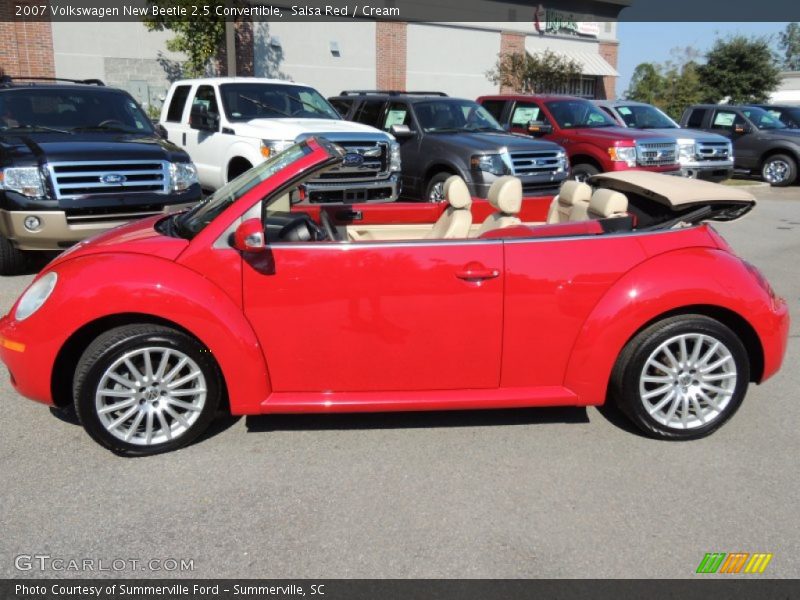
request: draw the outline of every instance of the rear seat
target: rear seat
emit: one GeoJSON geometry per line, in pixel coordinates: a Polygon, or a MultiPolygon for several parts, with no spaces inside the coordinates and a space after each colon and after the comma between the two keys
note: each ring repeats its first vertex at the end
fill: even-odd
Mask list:
{"type": "Polygon", "coordinates": [[[587,219],[600,219],[626,217],[628,209],[628,198],[623,194],[613,190],[603,188],[595,189],[588,206],[587,213],[587,219]]]}
{"type": "Polygon", "coordinates": [[[572,211],[578,206],[588,207],[592,192],[591,187],[586,183],[569,180],[562,183],[559,193],[553,200],[549,209],[547,220],[547,224],[552,224],[565,223],[570,221],[572,211]]]}

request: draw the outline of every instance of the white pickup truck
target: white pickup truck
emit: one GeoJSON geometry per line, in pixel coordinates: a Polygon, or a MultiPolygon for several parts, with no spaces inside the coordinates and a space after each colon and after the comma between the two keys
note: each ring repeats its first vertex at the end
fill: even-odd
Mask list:
{"type": "Polygon", "coordinates": [[[327,172],[306,185],[307,200],[316,203],[396,201],[400,190],[400,159],[399,146],[392,136],[375,128],[343,119],[321,94],[309,86],[281,80],[245,77],[211,78],[176,81],[170,88],[159,119],[162,135],[187,151],[197,168],[201,187],[214,190],[286,147],[311,135],[321,135],[347,150],[345,165],[327,172]]]}

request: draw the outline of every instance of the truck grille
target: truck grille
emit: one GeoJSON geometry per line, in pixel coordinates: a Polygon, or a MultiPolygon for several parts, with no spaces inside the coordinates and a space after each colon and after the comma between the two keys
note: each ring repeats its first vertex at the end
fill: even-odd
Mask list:
{"type": "Polygon", "coordinates": [[[518,176],[535,175],[544,175],[556,173],[563,166],[563,162],[559,157],[557,151],[522,151],[510,153],[513,167],[513,174],[518,176]]]}
{"type": "Polygon", "coordinates": [[[336,144],[344,148],[347,154],[355,154],[361,157],[360,164],[346,164],[323,173],[320,177],[311,181],[324,182],[367,182],[389,177],[389,145],[385,142],[355,141],[335,141],[336,144]]]}
{"type": "Polygon", "coordinates": [[[651,166],[672,165],[677,163],[677,147],[675,142],[668,142],[657,142],[637,144],[637,163],[641,166],[651,166]]]}
{"type": "Polygon", "coordinates": [[[731,157],[731,145],[726,142],[697,142],[697,158],[702,161],[707,160],[714,161],[729,160],[731,157]]]}
{"type": "Polygon", "coordinates": [[[49,163],[48,167],[57,199],[66,199],[106,194],[159,193],[168,194],[170,185],[169,163],[165,161],[85,161],[81,162],[69,162],[49,163]]]}

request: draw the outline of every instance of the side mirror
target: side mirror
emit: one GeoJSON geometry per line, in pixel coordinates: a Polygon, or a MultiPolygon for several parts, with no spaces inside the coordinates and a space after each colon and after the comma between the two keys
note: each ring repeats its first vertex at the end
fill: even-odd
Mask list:
{"type": "Polygon", "coordinates": [[[237,228],[234,233],[233,240],[233,247],[241,252],[252,253],[258,253],[265,252],[267,248],[264,231],[264,227],[260,219],[256,218],[243,221],[237,228]]]}
{"type": "Polygon", "coordinates": [[[415,135],[408,125],[399,124],[395,124],[390,127],[390,133],[397,138],[407,138],[415,135]]]}
{"type": "Polygon", "coordinates": [[[553,133],[553,128],[551,124],[540,121],[530,121],[528,124],[528,131],[531,135],[535,137],[547,135],[553,133]]]}
{"type": "Polygon", "coordinates": [[[166,129],[163,125],[159,123],[155,123],[154,127],[156,132],[159,137],[165,140],[168,140],[168,133],[166,129]]]}
{"type": "Polygon", "coordinates": [[[734,129],[734,133],[740,135],[750,133],[752,132],[752,126],[748,123],[743,124],[735,125],[734,129]]]}
{"type": "Polygon", "coordinates": [[[203,105],[196,105],[191,108],[189,125],[193,129],[216,132],[219,128],[219,116],[213,113],[209,113],[207,107],[203,105]]]}

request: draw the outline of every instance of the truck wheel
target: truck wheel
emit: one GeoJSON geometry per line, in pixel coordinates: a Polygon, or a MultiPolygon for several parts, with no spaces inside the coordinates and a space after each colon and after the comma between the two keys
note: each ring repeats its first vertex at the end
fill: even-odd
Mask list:
{"type": "Polygon", "coordinates": [[[26,258],[26,253],[18,249],[8,240],[4,237],[0,235],[0,275],[6,276],[20,274],[24,269],[27,262],[26,258]]]}
{"type": "Polygon", "coordinates": [[[232,160],[228,167],[227,180],[229,182],[233,180],[240,175],[246,172],[252,168],[252,166],[247,160],[240,158],[232,160]]]}
{"type": "Polygon", "coordinates": [[[767,158],[763,163],[761,172],[763,180],[773,186],[778,187],[784,187],[792,184],[795,180],[797,176],[797,162],[790,156],[782,154],[777,154],[767,158]]]}
{"type": "Polygon", "coordinates": [[[94,440],[118,454],[129,456],[144,456],[176,449],[189,443],[205,431],[215,415],[222,393],[221,377],[216,362],[208,350],[189,335],[164,326],[138,324],[114,328],[101,335],[85,350],[78,363],[73,383],[73,393],[76,412],[83,427],[94,440]]]}
{"type": "Polygon", "coordinates": [[[638,334],[627,344],[617,360],[610,382],[610,394],[622,410],[639,428],[652,437],[676,440],[688,440],[704,437],[716,430],[734,414],[744,398],[749,382],[749,359],[741,340],[727,327],[718,321],[702,315],[680,315],[655,323],[638,334]]]}
{"type": "Polygon", "coordinates": [[[444,193],[444,182],[453,174],[446,172],[440,172],[431,177],[426,187],[426,201],[438,203],[446,201],[444,193]]]}
{"type": "Polygon", "coordinates": [[[570,178],[576,181],[582,182],[586,181],[590,177],[599,174],[600,170],[591,164],[585,163],[573,165],[571,171],[570,178]]]}

